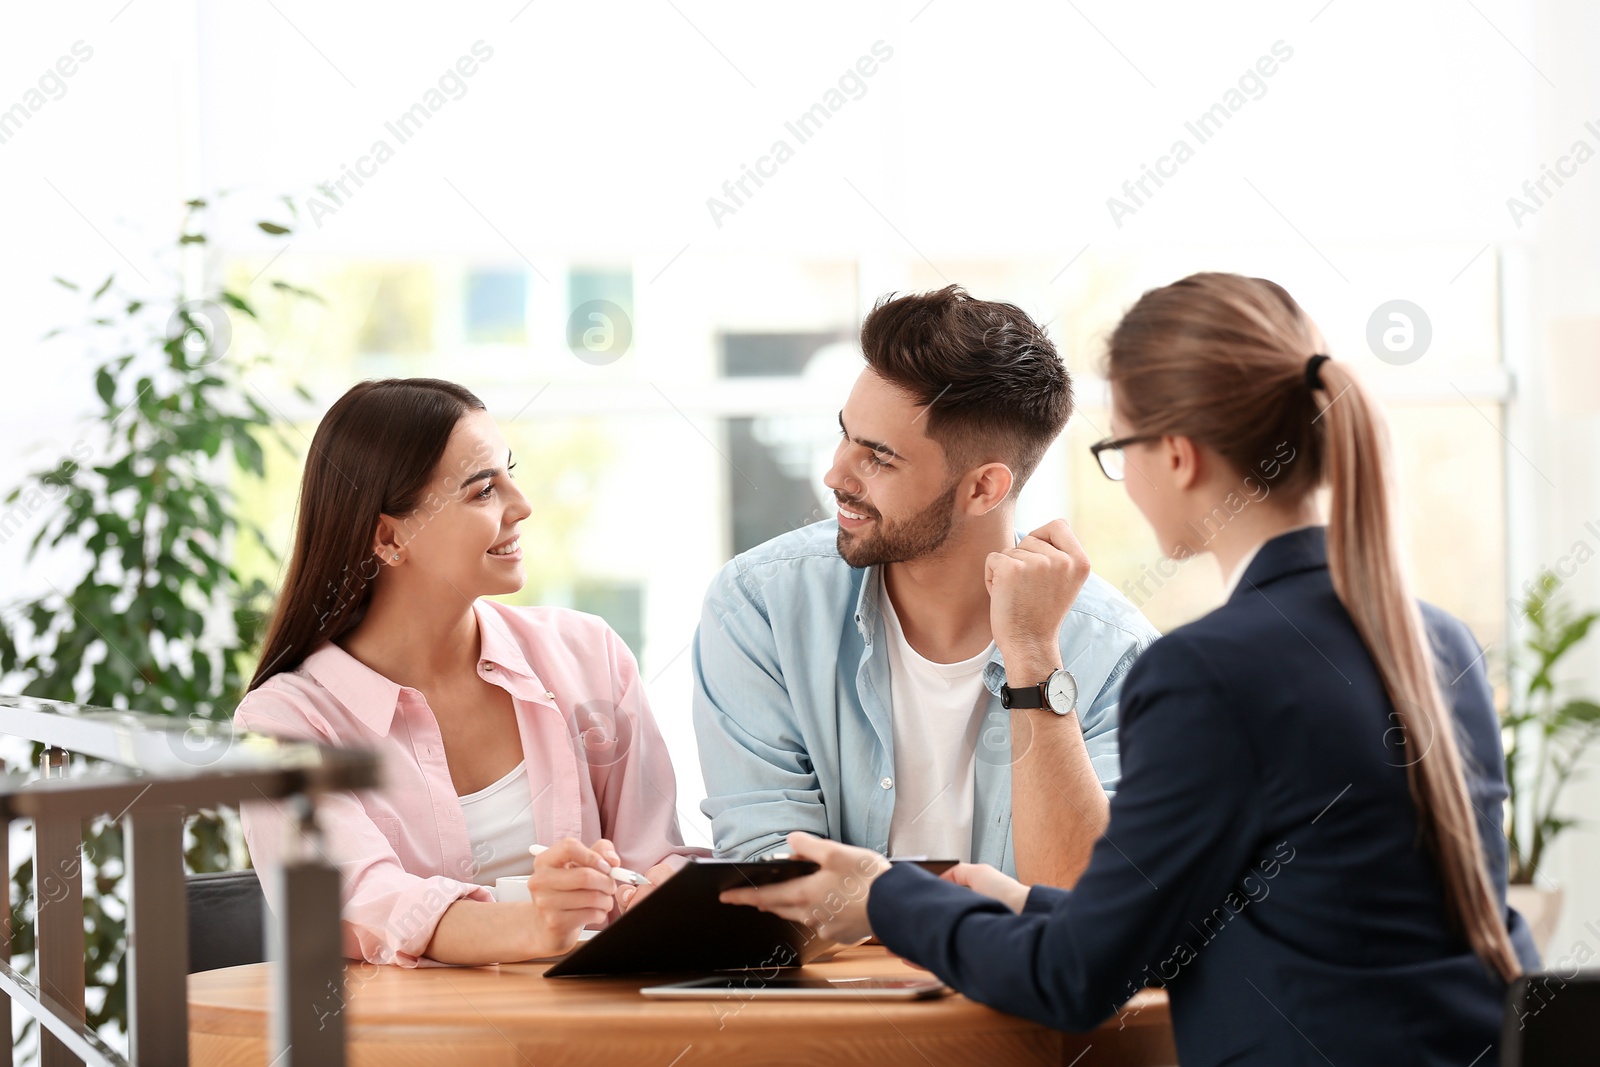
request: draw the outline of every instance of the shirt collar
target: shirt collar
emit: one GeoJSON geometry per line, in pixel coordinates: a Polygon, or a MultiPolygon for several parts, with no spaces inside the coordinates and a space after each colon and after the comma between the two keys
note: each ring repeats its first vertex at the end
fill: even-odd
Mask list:
{"type": "Polygon", "coordinates": [[[528,658],[524,645],[515,638],[510,625],[502,613],[505,609],[496,603],[479,598],[473,604],[479,622],[480,650],[478,666],[481,677],[493,681],[498,674],[511,694],[526,701],[555,707],[555,694],[548,690],[528,658]]]}
{"type": "MultiPolygon", "coordinates": [[[[365,725],[380,736],[387,736],[402,692],[405,688],[364,664],[335,643],[328,642],[307,657],[301,668],[365,725]]],[[[547,704],[550,696],[505,622],[480,598],[472,603],[480,639],[479,671],[490,665],[507,675],[508,687],[514,686],[519,696],[547,704]]]]}
{"type": "Polygon", "coordinates": [[[305,658],[300,668],[325,689],[359,721],[379,736],[387,736],[389,731],[402,687],[364,664],[335,643],[329,641],[305,658]]]}
{"type": "Polygon", "coordinates": [[[882,588],[881,565],[874,565],[863,569],[854,615],[855,624],[865,643],[871,646],[881,612],[878,602],[879,593],[882,588]]]}
{"type": "Polygon", "coordinates": [[[473,605],[478,624],[480,643],[479,665],[494,664],[496,668],[507,671],[537,683],[538,678],[521,645],[515,640],[507,623],[489,603],[480,598],[473,605]]]}

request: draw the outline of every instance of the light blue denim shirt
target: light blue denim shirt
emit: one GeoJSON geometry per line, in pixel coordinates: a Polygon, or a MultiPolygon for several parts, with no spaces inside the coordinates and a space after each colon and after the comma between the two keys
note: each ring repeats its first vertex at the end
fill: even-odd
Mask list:
{"type": "MultiPolygon", "coordinates": [[[[837,521],[828,520],[783,535],[738,556],[723,567],[709,588],[693,647],[694,723],[708,797],[700,806],[711,822],[718,856],[756,859],[782,847],[787,832],[801,830],[886,853],[895,798],[893,735],[885,627],[878,605],[878,568],[851,568],[836,551],[837,521]]],[[[1063,663],[1078,682],[1078,718],[1093,767],[1108,795],[1114,792],[1120,773],[1117,740],[1117,708],[1122,676],[1158,633],[1131,603],[1102,578],[1091,574],[1059,632],[1063,663]]],[[[1001,707],[998,694],[1006,674],[998,650],[984,667],[983,682],[990,692],[978,743],[971,857],[1012,874],[1010,713],[1001,707]]]]}

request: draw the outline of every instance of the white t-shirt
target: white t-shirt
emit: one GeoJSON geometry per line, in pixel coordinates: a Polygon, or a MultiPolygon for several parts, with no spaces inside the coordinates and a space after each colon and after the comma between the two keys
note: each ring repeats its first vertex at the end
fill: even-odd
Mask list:
{"type": "Polygon", "coordinates": [[[981,710],[989,694],[983,684],[983,669],[995,650],[993,644],[972,658],[953,664],[940,664],[924,658],[907,642],[881,576],[878,597],[886,625],[893,731],[895,800],[889,836],[890,855],[970,861],[977,747],[982,723],[981,710]]]}
{"type": "Polygon", "coordinates": [[[476,869],[472,879],[478,884],[493,886],[498,877],[532,874],[534,859],[528,848],[537,843],[532,812],[532,796],[525,760],[501,779],[477,792],[459,797],[466,823],[476,869]]]}

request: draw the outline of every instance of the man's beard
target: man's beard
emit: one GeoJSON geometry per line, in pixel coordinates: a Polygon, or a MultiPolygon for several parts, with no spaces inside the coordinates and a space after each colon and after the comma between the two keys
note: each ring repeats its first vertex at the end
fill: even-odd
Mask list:
{"type": "MultiPolygon", "coordinates": [[[[890,563],[907,562],[925,557],[939,550],[951,536],[954,526],[954,504],[959,484],[958,478],[937,498],[910,518],[890,522],[879,513],[873,512],[874,524],[864,536],[840,528],[837,538],[837,549],[849,566],[860,568],[890,563]]],[[[841,503],[848,510],[855,511],[858,505],[841,503]]]]}

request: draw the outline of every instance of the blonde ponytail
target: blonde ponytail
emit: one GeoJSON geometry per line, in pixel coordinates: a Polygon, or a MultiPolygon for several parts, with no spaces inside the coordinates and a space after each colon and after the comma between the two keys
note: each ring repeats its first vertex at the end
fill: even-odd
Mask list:
{"type": "Polygon", "coordinates": [[[1350,370],[1334,360],[1319,368],[1324,389],[1318,394],[1323,438],[1323,474],[1331,489],[1328,554],[1333,586],[1372,655],[1392,704],[1406,746],[1408,780],[1425,838],[1439,865],[1449,917],[1478,955],[1508,982],[1521,973],[1487,869],[1450,711],[1443,698],[1425,625],[1399,556],[1394,520],[1396,507],[1389,436],[1382,413],[1350,370]]]}

